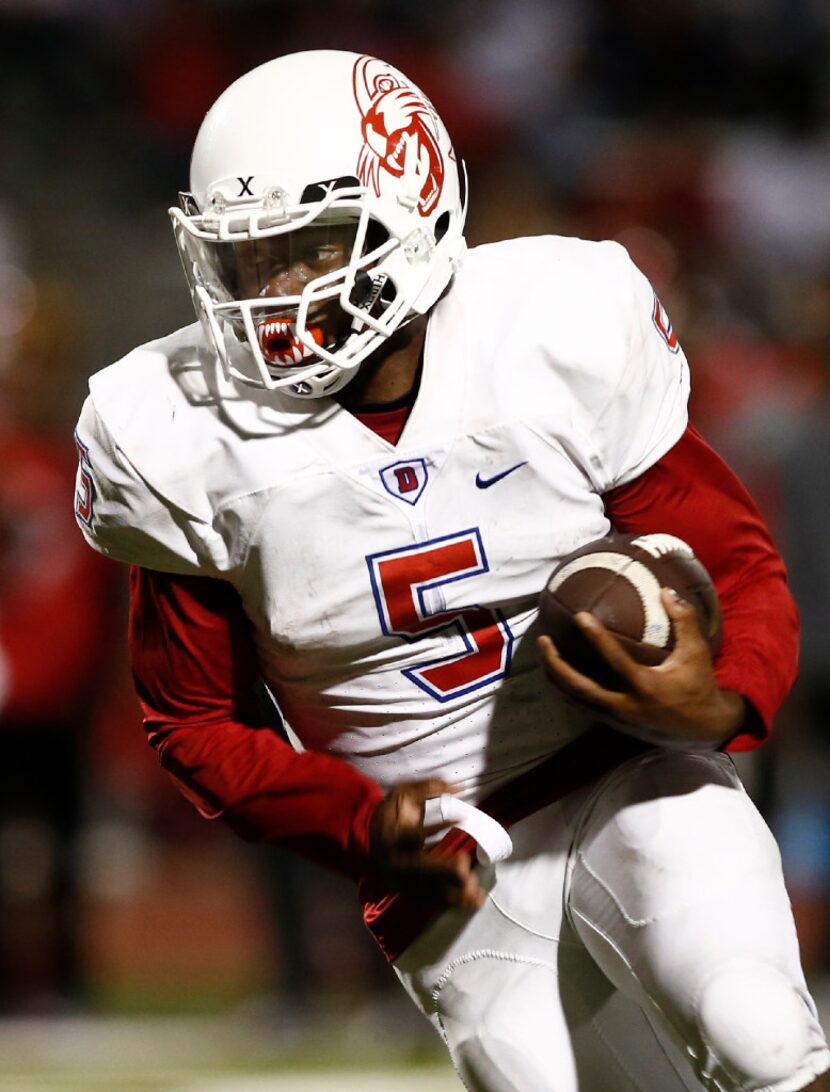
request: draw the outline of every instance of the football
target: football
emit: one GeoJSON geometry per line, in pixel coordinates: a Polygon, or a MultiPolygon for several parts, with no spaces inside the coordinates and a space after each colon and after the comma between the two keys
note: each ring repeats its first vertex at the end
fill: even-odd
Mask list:
{"type": "Polygon", "coordinates": [[[695,608],[701,630],[714,658],[721,640],[721,615],[715,585],[689,545],[673,535],[659,534],[611,534],[585,545],[560,560],[541,594],[539,605],[540,631],[551,636],[562,657],[579,671],[607,687],[623,690],[625,681],[603,660],[573,619],[580,610],[590,612],[603,623],[637,662],[652,666],[661,663],[674,647],[673,626],[660,598],[661,587],[672,588],[695,608]]]}

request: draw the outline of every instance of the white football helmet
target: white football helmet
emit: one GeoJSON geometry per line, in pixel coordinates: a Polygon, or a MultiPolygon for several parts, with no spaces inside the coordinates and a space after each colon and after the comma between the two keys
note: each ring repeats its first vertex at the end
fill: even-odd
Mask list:
{"type": "Polygon", "coordinates": [[[191,161],[191,190],[170,213],[196,311],[227,375],[257,386],[311,399],[336,392],[352,378],[360,364],[405,322],[428,311],[446,288],[464,251],[463,228],[466,210],[456,159],[447,131],[427,97],[401,73],[381,60],[348,52],[322,50],[291,54],[261,65],[232,84],[209,110],[197,136],[191,161]]]}

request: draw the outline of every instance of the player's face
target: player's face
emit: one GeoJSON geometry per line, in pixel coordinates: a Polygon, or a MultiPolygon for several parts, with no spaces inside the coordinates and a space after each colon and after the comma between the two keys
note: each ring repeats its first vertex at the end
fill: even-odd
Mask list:
{"type": "MultiPolygon", "coordinates": [[[[219,255],[222,279],[233,298],[241,299],[295,299],[281,308],[278,304],[257,316],[255,323],[261,349],[268,363],[284,365],[306,364],[314,353],[296,337],[297,299],[310,281],[341,269],[349,263],[357,227],[353,224],[316,224],[283,235],[223,245],[219,255]]],[[[333,347],[349,331],[351,320],[335,299],[312,304],[307,318],[307,329],[317,344],[333,347]]]]}
{"type": "Polygon", "coordinates": [[[301,294],[308,281],[338,270],[348,262],[355,233],[354,227],[347,225],[315,225],[286,234],[264,239],[248,241],[234,245],[239,290],[242,298],[294,296],[301,294]]]}

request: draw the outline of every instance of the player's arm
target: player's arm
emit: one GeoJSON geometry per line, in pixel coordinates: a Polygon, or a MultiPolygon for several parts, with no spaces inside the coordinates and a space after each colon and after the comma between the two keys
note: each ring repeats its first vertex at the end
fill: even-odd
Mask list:
{"type": "Polygon", "coordinates": [[[717,588],[723,615],[723,641],[713,671],[721,690],[738,692],[745,700],[746,718],[729,745],[730,750],[747,750],[759,745],[768,736],[774,717],[796,680],[798,668],[799,625],[798,610],[788,587],[785,564],[758,509],[735,474],[691,425],[677,444],[643,476],[605,495],[606,508],[615,528],[622,532],[652,533],[664,522],[666,530],[688,542],[709,572],[717,588]]]}
{"type": "Polygon", "coordinates": [[[221,818],[246,839],[288,845],[338,870],[357,876],[365,871],[368,849],[368,824],[382,790],[346,764],[326,755],[296,752],[263,722],[257,698],[258,663],[252,632],[235,590],[223,581],[202,577],[175,576],[134,567],[131,571],[129,644],[132,668],[149,742],[181,791],[207,819],[221,818]]]}
{"type": "Polygon", "coordinates": [[[258,662],[252,628],[235,589],[225,582],[205,577],[176,576],[134,567],[131,571],[130,650],[133,672],[149,741],[180,790],[207,819],[221,818],[247,840],[283,845],[357,879],[373,873],[387,880],[392,887],[412,891],[439,905],[477,905],[477,883],[471,875],[469,858],[436,858],[424,849],[423,802],[449,788],[442,781],[399,785],[385,796],[380,787],[338,758],[318,752],[297,752],[264,723],[257,698],[258,662]]]}
{"type": "Polygon", "coordinates": [[[690,748],[727,747],[738,751],[756,746],[767,736],[773,717],[797,676],[798,615],[787,586],[784,565],[757,509],[733,473],[691,427],[677,444],[653,466],[634,480],[608,492],[604,498],[609,518],[617,531],[639,533],[666,532],[686,540],[710,572],[720,597],[724,623],[723,646],[713,666],[690,606],[664,598],[678,635],[674,652],[657,669],[635,664],[596,619],[581,618],[587,635],[629,683],[630,694],[611,693],[570,669],[550,648],[543,649],[546,665],[557,683],[576,696],[606,709],[633,734],[662,745],[690,748]]]}

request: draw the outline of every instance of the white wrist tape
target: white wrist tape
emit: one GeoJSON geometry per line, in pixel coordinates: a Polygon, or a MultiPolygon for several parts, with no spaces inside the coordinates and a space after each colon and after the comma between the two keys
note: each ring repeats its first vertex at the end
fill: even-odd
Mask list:
{"type": "Polygon", "coordinates": [[[466,832],[477,842],[477,857],[484,866],[504,860],[511,855],[513,846],[507,831],[494,819],[482,811],[451,794],[444,794],[425,801],[425,825],[444,825],[448,827],[456,827],[466,832]]]}

